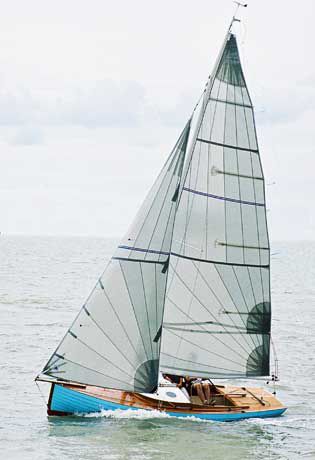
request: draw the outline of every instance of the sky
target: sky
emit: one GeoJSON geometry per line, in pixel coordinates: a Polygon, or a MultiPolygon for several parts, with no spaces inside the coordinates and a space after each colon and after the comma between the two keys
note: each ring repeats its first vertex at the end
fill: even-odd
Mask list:
{"type": "MultiPolygon", "coordinates": [[[[124,234],[178,137],[202,91],[220,48],[235,8],[232,0],[162,0],[158,2],[150,0],[65,0],[11,0],[2,6],[0,18],[0,231],[5,234],[82,235],[118,237],[124,234]]],[[[247,8],[241,11],[242,22],[235,28],[246,79],[255,108],[259,145],[265,173],[269,227],[272,240],[306,240],[315,238],[315,125],[315,79],[314,36],[315,2],[310,0],[294,1],[249,0],[247,8]]]]}

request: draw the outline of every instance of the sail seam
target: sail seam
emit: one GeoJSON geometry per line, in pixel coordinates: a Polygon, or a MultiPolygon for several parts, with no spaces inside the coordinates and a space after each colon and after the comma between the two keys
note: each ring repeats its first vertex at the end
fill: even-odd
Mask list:
{"type": "MultiPolygon", "coordinates": [[[[225,283],[224,278],[221,273],[217,266],[215,264],[215,269],[220,279],[222,284],[231,300],[231,301],[239,315],[240,311],[234,299],[232,294],[229,289],[226,282],[225,283]]],[[[241,320],[244,325],[244,327],[246,327],[245,322],[242,316],[240,315],[241,320]]],[[[246,342],[249,347],[250,345],[248,341],[247,340],[246,342]]],[[[254,346],[255,346],[255,343],[251,340],[254,346]]],[[[232,271],[233,269],[235,267],[232,267],[232,271]]],[[[234,321],[233,322],[235,325],[234,321]]]]}
{"type": "Polygon", "coordinates": [[[155,330],[157,330],[158,326],[158,293],[157,278],[157,267],[155,264],[154,269],[154,278],[155,282],[154,284],[155,290],[154,294],[155,302],[155,330]]]}
{"type": "MultiPolygon", "coordinates": [[[[177,278],[178,278],[185,287],[192,295],[195,299],[204,309],[210,316],[216,320],[217,320],[216,316],[210,311],[208,309],[201,301],[196,295],[194,291],[192,290],[178,273],[176,273],[177,278]]],[[[224,346],[238,355],[242,358],[242,356],[232,348],[218,338],[216,337],[217,340],[224,346]]],[[[239,345],[247,354],[248,350],[242,346],[242,344],[235,339],[234,339],[238,346],[239,345]]],[[[186,316],[192,320],[194,319],[190,315],[190,310],[187,314],[185,311],[185,316],[186,316]]],[[[168,297],[171,302],[179,309],[181,310],[172,300],[168,297]]],[[[196,279],[198,276],[198,270],[196,270],[196,279]]],[[[201,328],[205,330],[205,328],[201,327],[201,328]]],[[[235,325],[234,321],[233,322],[235,325]]]]}
{"type": "MultiPolygon", "coordinates": [[[[206,279],[202,274],[200,271],[200,275],[208,289],[213,294],[220,306],[220,307],[224,309],[225,308],[223,304],[219,298],[215,293],[206,279]]],[[[234,325],[230,327],[237,327],[233,319],[234,318],[231,318],[234,325]]],[[[222,324],[223,327],[226,331],[224,324],[222,324]]],[[[236,308],[236,309],[239,314],[239,311],[237,307],[236,308]]],[[[245,322],[243,321],[242,321],[244,325],[245,328],[245,322]]],[[[231,297],[230,293],[228,291],[229,296],[231,297]]],[[[218,273],[220,277],[221,280],[221,277],[219,273],[218,273]]],[[[195,266],[194,262],[193,265],[195,266]]],[[[218,272],[217,268],[216,271],[218,272]]]]}
{"type": "MultiPolygon", "coordinates": [[[[147,244],[149,248],[155,235],[156,230],[159,223],[161,214],[164,210],[165,203],[167,198],[172,184],[172,180],[173,176],[171,176],[171,177],[168,184],[167,189],[165,193],[163,201],[161,205],[160,210],[156,219],[155,223],[154,228],[152,231],[149,243],[147,244]]],[[[165,240],[165,236],[167,232],[168,228],[168,224],[170,217],[171,217],[174,205],[174,202],[171,202],[171,205],[169,209],[168,216],[168,220],[163,237],[161,246],[162,248],[165,240]]]]}
{"type": "MultiPolygon", "coordinates": [[[[166,178],[174,162],[176,156],[178,156],[178,152],[177,149],[181,142],[181,138],[185,129],[182,132],[180,137],[176,143],[163,168],[158,177],[154,183],[153,188],[158,182],[158,181],[168,162],[171,162],[169,163],[167,171],[161,181],[156,192],[156,194],[144,218],[136,237],[135,242],[136,243],[140,236],[147,221],[148,217],[150,214],[159,196],[159,194],[166,181],[167,184],[166,178]]],[[[163,207],[166,197],[166,195],[165,195],[162,206],[163,207]]],[[[150,191],[149,193],[148,197],[150,195],[150,191]]],[[[170,181],[171,183],[171,179],[170,177],[170,181]]],[[[153,232],[154,234],[154,229],[153,232]]]]}
{"type": "MultiPolygon", "coordinates": [[[[91,351],[97,355],[105,361],[110,364],[121,372],[126,374],[128,377],[132,378],[132,376],[131,375],[127,373],[125,369],[124,370],[122,369],[100,353],[86,343],[81,339],[78,337],[76,337],[76,341],[77,340],[91,351]]],[[[70,330],[69,332],[72,336],[73,334],[72,335],[70,330]]],[[[65,358],[63,359],[68,359],[66,358],[65,358]]]]}
{"type": "Polygon", "coordinates": [[[151,356],[154,357],[155,355],[153,352],[152,344],[152,340],[150,324],[148,309],[145,288],[143,275],[141,263],[139,263],[140,269],[141,278],[143,291],[145,305],[146,311],[147,321],[148,325],[148,329],[150,340],[151,356]]]}
{"type": "MultiPolygon", "coordinates": [[[[193,320],[193,319],[188,313],[184,311],[172,300],[168,297],[169,302],[176,308],[185,316],[191,320],[193,320]]],[[[175,329],[174,328],[167,326],[166,327],[167,330],[171,329],[175,329]]],[[[222,343],[223,343],[221,340],[216,337],[213,337],[217,340],[222,343]]],[[[217,319],[214,315],[209,312],[214,319],[217,319]]],[[[203,328],[201,323],[200,325],[204,331],[207,331],[204,327],[203,328]]],[[[233,338],[235,341],[238,346],[239,344],[239,342],[235,339],[233,338]]],[[[213,322],[213,324],[217,324],[215,325],[221,324],[218,322],[213,322]]],[[[218,356],[222,357],[223,356],[216,354],[218,353],[211,352],[218,356]]],[[[226,330],[225,326],[226,325],[222,324],[223,328],[226,330]]],[[[164,324],[168,325],[167,324],[169,323],[162,323],[164,328],[164,324]]],[[[227,326],[230,327],[238,327],[236,326],[227,326]]],[[[191,323],[186,323],[189,324],[193,324],[191,323]]]]}
{"type": "MultiPolygon", "coordinates": [[[[243,262],[245,262],[245,241],[244,226],[244,222],[243,209],[240,202],[239,212],[240,211],[241,234],[242,236],[242,254],[243,262]]],[[[239,157],[239,153],[240,152],[236,151],[236,159],[237,169],[238,175],[237,180],[239,192],[239,197],[241,201],[242,195],[241,181],[240,174],[239,157]]],[[[238,126],[237,117],[236,106],[234,106],[235,129],[235,131],[236,144],[238,144],[239,138],[238,126]]],[[[234,101],[235,99],[235,85],[233,85],[234,97],[234,101]]]]}
{"type": "MultiPolygon", "coordinates": [[[[197,362],[192,361],[180,358],[177,357],[167,353],[162,353],[163,355],[168,356],[169,356],[178,360],[183,361],[194,364],[197,364],[202,366],[207,367],[211,369],[213,368],[223,370],[223,371],[228,370],[228,369],[216,366],[208,366],[208,365],[197,362]]],[[[169,368],[178,370],[182,368],[173,367],[165,365],[165,366],[162,367],[169,368]]],[[[203,370],[205,371],[200,371],[204,373],[209,372],[207,373],[211,372],[209,371],[203,370]]],[[[234,371],[233,369],[232,371],[234,371]]],[[[237,372],[236,370],[235,372],[237,372]]]]}
{"type": "MultiPolygon", "coordinates": [[[[195,179],[193,178],[192,173],[192,169],[191,167],[194,155],[197,155],[196,150],[196,143],[195,145],[192,154],[191,161],[189,167],[189,176],[187,170],[187,175],[184,182],[183,181],[182,193],[185,188],[184,186],[186,182],[187,177],[188,179],[189,186],[194,179],[195,186],[194,184],[195,188],[197,183],[200,163],[201,148],[199,149],[199,153],[197,167],[197,173],[195,179]]],[[[188,196],[187,205],[187,209],[185,219],[185,228],[183,238],[183,242],[186,240],[186,237],[190,223],[194,205],[194,196],[193,196],[191,201],[189,197],[188,196]]],[[[202,124],[201,123],[200,129],[202,128],[202,124]]]]}
{"type": "MultiPolygon", "coordinates": [[[[258,215],[258,210],[256,207],[255,212],[256,217],[257,237],[259,247],[260,245],[260,240],[261,242],[260,233],[260,229],[258,215]]],[[[265,288],[262,274],[262,270],[260,268],[260,277],[262,289],[262,298],[265,299],[265,288]]],[[[250,143],[250,139],[249,132],[248,123],[245,111],[245,109],[244,110],[246,128],[246,131],[249,144],[250,143]]],[[[253,182],[253,187],[254,197],[256,201],[256,187],[254,179],[253,182]]],[[[252,154],[251,156],[250,154],[251,165],[252,175],[254,175],[252,154]]],[[[259,250],[259,261],[261,264],[262,255],[261,250],[259,250]]],[[[252,112],[254,125],[255,127],[255,123],[253,111],[252,112]]],[[[265,188],[264,179],[263,180],[263,189],[265,188]]],[[[257,141],[257,135],[256,137],[256,143],[257,141]]],[[[268,241],[268,246],[269,244],[269,239],[268,241]]],[[[242,92],[242,96],[243,98],[243,94],[242,92]]],[[[264,195],[265,197],[265,193],[264,191],[264,195]]],[[[244,97],[243,100],[244,102],[244,97]]],[[[266,212],[265,215],[266,217],[266,212]]],[[[268,229],[267,232],[268,234],[268,229]]]]}
{"type": "Polygon", "coordinates": [[[255,291],[251,276],[251,270],[250,272],[249,267],[247,267],[248,278],[250,283],[252,293],[255,305],[256,304],[259,302],[257,300],[255,291]]]}
{"type": "MultiPolygon", "coordinates": [[[[161,247],[163,248],[169,225],[169,223],[173,213],[174,208],[173,223],[174,228],[175,217],[175,213],[176,203],[178,196],[178,192],[175,201],[174,198],[177,190],[180,185],[180,180],[182,171],[179,161],[182,161],[182,157],[186,155],[185,154],[188,138],[187,129],[187,123],[180,137],[180,142],[179,140],[177,150],[177,155],[174,155],[173,160],[176,158],[176,164],[172,175],[169,182],[158,217],[157,217],[153,232],[152,232],[148,247],[150,247],[161,215],[170,189],[173,181],[173,177],[175,176],[178,165],[179,165],[179,170],[177,176],[175,192],[171,200],[171,205],[169,209],[167,223],[162,241],[161,247]],[[183,146],[185,146],[185,151],[182,150],[183,146]]],[[[188,133],[190,132],[190,122],[188,122],[189,126],[188,133]]],[[[171,240],[170,242],[169,248],[171,245],[171,240]]]]}
{"type": "MultiPolygon", "coordinates": [[[[152,202],[150,207],[147,212],[140,229],[137,235],[135,242],[136,243],[139,238],[141,234],[145,224],[155,204],[161,190],[166,181],[165,180],[172,167],[174,162],[176,158],[178,159],[182,153],[181,147],[183,144],[183,140],[185,141],[185,137],[183,138],[186,132],[187,123],[181,134],[178,140],[169,157],[170,163],[168,167],[166,175],[163,178],[159,186],[155,197],[152,202]]],[[[151,236],[150,243],[151,243],[158,221],[161,212],[164,206],[167,196],[169,188],[172,182],[172,177],[171,175],[169,182],[158,217],[156,219],[154,228],[151,236]]],[[[170,213],[172,209],[172,205],[170,211],[170,213]]],[[[161,172],[159,176],[160,178],[161,172]]]]}
{"type": "MultiPolygon", "coordinates": [[[[242,289],[241,284],[239,280],[236,272],[234,267],[232,267],[232,270],[234,274],[239,290],[243,299],[244,304],[249,315],[250,311],[247,302],[245,298],[245,296],[242,289]]],[[[243,316],[239,310],[238,313],[240,316],[244,324],[244,322],[242,316],[243,316]]],[[[255,347],[259,345],[252,339],[253,344],[255,347]]],[[[259,330],[258,333],[259,335],[259,330]]],[[[245,324],[244,325],[245,327],[245,324]]]]}
{"type": "MultiPolygon", "coordinates": [[[[200,271],[200,275],[205,284],[211,293],[213,294],[220,306],[220,307],[224,309],[224,305],[223,304],[219,298],[215,293],[206,279],[202,274],[200,271]]],[[[232,319],[234,326],[235,328],[236,326],[236,325],[233,319],[232,317],[232,319]]],[[[244,325],[245,327],[245,323],[243,321],[244,325]]],[[[194,262],[193,265],[195,266],[194,262]]],[[[238,311],[237,307],[236,310],[238,311]]],[[[224,325],[223,326],[224,328],[224,325]]]]}
{"type": "Polygon", "coordinates": [[[128,334],[124,325],[119,317],[109,296],[104,287],[103,292],[103,293],[111,308],[114,314],[122,328],[131,346],[139,360],[141,363],[141,358],[138,353],[132,342],[132,341],[128,334]]]}
{"type": "Polygon", "coordinates": [[[96,321],[93,317],[91,313],[85,308],[87,307],[83,307],[84,311],[86,312],[88,316],[98,328],[104,335],[112,344],[114,347],[124,358],[131,366],[132,368],[132,364],[129,360],[124,352],[118,348],[118,346],[114,343],[110,337],[104,330],[96,321]]]}
{"type": "MultiPolygon", "coordinates": [[[[227,217],[227,208],[226,201],[224,201],[224,229],[225,241],[228,241],[227,217]]],[[[227,105],[225,105],[224,116],[224,121],[223,140],[225,144],[226,133],[227,113],[227,105]]],[[[226,151],[224,147],[222,150],[223,169],[225,172],[226,166],[226,151]]],[[[225,198],[227,194],[226,191],[226,176],[223,176],[223,190],[224,196],[225,198]]],[[[228,262],[228,249],[229,248],[225,247],[225,261],[228,262]]],[[[226,88],[225,99],[227,99],[227,86],[226,88]]],[[[228,73],[230,72],[230,68],[228,66],[228,73]]]]}
{"type": "MultiPolygon", "coordinates": [[[[214,355],[226,361],[228,361],[238,365],[238,366],[242,367],[242,364],[238,362],[219,354],[209,350],[193,342],[185,337],[182,337],[182,340],[192,345],[201,350],[205,351],[211,355],[214,355]]],[[[169,330],[170,333],[180,338],[181,337],[172,330],[169,330]]],[[[242,356],[238,355],[239,356],[242,358],[242,356]]]]}
{"type": "MultiPolygon", "coordinates": [[[[128,384],[129,386],[129,383],[120,379],[111,376],[92,368],[81,364],[64,357],[64,359],[70,363],[71,363],[78,366],[88,370],[104,376],[116,381],[120,382],[124,384],[128,384]]],[[[82,382],[77,382],[80,383],[84,383],[82,382]]],[[[68,379],[67,381],[69,381],[68,379]]]]}
{"type": "Polygon", "coordinates": [[[146,348],[144,343],[144,339],[141,333],[141,329],[139,324],[138,317],[135,310],[134,304],[128,285],[124,271],[122,266],[120,262],[119,263],[125,284],[129,297],[131,305],[132,306],[138,329],[141,339],[143,347],[147,360],[149,360],[149,359],[146,348]]]}
{"type": "MultiPolygon", "coordinates": [[[[196,298],[195,293],[194,293],[198,277],[198,271],[196,271],[196,274],[194,278],[193,289],[191,290],[190,291],[192,295],[190,299],[189,304],[187,315],[188,317],[190,314],[194,298],[196,298]]],[[[183,337],[183,333],[182,333],[179,341],[178,342],[176,355],[178,355],[181,347],[183,337]]],[[[176,275],[178,279],[180,279],[187,289],[187,287],[186,285],[176,271],[175,275],[176,275]]],[[[199,300],[200,299],[197,299],[202,306],[207,310],[199,300]]]]}

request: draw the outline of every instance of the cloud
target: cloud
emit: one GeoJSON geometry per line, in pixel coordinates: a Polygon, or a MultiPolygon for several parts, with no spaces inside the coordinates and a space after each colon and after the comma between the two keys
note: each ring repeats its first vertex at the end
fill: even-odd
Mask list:
{"type": "MultiPolygon", "coordinates": [[[[117,81],[110,79],[80,82],[80,86],[70,87],[66,85],[49,85],[45,88],[27,88],[19,86],[3,87],[0,93],[0,126],[26,126],[16,133],[16,143],[23,142],[23,136],[26,142],[36,143],[42,140],[41,126],[83,126],[88,128],[103,127],[129,127],[142,126],[150,124],[179,126],[183,124],[190,115],[199,96],[197,89],[189,88],[168,99],[154,99],[154,103],[150,102],[150,95],[145,86],[136,81],[125,80],[117,81]]],[[[315,104],[315,77],[311,76],[302,82],[287,86],[268,88],[254,88],[255,100],[254,99],[257,123],[262,125],[287,123],[298,120],[308,111],[314,110],[315,104]]]]}
{"type": "Polygon", "coordinates": [[[8,137],[8,141],[10,144],[17,145],[25,146],[36,145],[42,144],[44,140],[44,135],[43,131],[40,127],[36,126],[28,125],[24,125],[22,126],[17,126],[14,130],[14,134],[8,137]]]}
{"type": "Polygon", "coordinates": [[[94,82],[85,88],[75,89],[72,94],[63,96],[56,103],[56,122],[70,124],[84,125],[90,127],[101,126],[112,126],[119,125],[121,126],[138,124],[146,114],[148,102],[146,101],[145,88],[135,81],[129,81],[115,82],[111,80],[103,80],[94,82]]]}
{"type": "Polygon", "coordinates": [[[173,132],[179,132],[191,114],[197,98],[198,91],[189,90],[173,97],[160,100],[154,99],[154,104],[150,100],[150,95],[143,85],[135,81],[116,81],[109,79],[95,81],[87,81],[74,88],[56,81],[54,86],[46,83],[46,88],[23,88],[19,86],[3,87],[0,93],[0,138],[7,144],[24,146],[41,144],[45,141],[50,143],[60,139],[66,140],[82,138],[103,142],[105,137],[110,137],[112,143],[119,144],[121,135],[129,138],[122,141],[130,148],[132,144],[150,148],[158,146],[164,138],[172,145],[176,142],[173,132]]]}
{"type": "Polygon", "coordinates": [[[124,81],[116,82],[109,79],[98,81],[88,82],[80,87],[69,88],[65,86],[58,89],[30,89],[18,87],[3,89],[0,93],[0,126],[21,125],[81,125],[91,127],[97,126],[134,125],[138,123],[147,115],[148,109],[144,87],[134,81],[124,81]]]}

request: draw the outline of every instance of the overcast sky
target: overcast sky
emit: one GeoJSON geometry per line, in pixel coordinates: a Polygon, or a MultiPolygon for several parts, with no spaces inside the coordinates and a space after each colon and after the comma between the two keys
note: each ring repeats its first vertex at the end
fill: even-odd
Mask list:
{"type": "MultiPolygon", "coordinates": [[[[10,0],[1,6],[0,25],[0,231],[6,233],[120,236],[125,232],[166,157],[173,146],[204,86],[222,42],[235,5],[229,0],[158,0],[53,0],[10,0]]],[[[268,215],[272,240],[313,239],[315,235],[315,125],[315,74],[314,41],[315,2],[311,0],[292,1],[284,0],[248,0],[249,7],[242,10],[242,24],[236,29],[245,75],[255,107],[260,148],[267,183],[268,215]]]]}

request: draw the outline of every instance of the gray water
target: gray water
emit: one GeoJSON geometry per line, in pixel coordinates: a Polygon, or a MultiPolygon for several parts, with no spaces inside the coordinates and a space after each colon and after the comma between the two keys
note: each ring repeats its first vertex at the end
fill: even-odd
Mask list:
{"type": "Polygon", "coordinates": [[[116,241],[97,238],[20,237],[1,235],[0,240],[0,457],[7,460],[27,459],[84,459],[88,460],[109,459],[149,460],[154,459],[213,459],[217,460],[248,459],[315,459],[315,389],[313,382],[315,371],[315,242],[274,244],[272,280],[273,306],[273,334],[278,353],[281,380],[278,386],[278,396],[289,408],[283,417],[272,419],[222,423],[153,416],[144,411],[112,414],[95,417],[47,418],[45,405],[33,380],[51,354],[94,284],[111,254],[116,241]]]}

